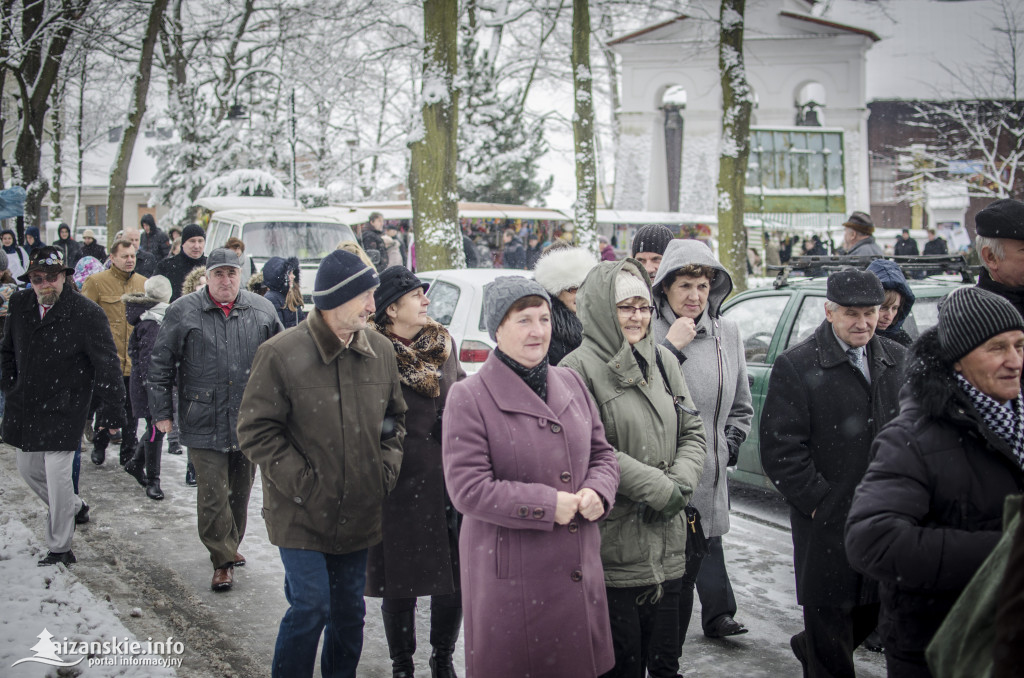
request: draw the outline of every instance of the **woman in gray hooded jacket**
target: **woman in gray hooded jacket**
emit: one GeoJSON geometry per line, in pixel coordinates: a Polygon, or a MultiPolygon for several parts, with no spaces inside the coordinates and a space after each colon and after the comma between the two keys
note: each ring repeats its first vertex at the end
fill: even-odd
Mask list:
{"type": "MultiPolygon", "coordinates": [[[[653,286],[657,316],[652,323],[655,341],[670,350],[678,360],[707,434],[707,453],[701,478],[690,503],[699,511],[709,550],[703,560],[688,553],[687,571],[681,582],[677,610],[672,610],[673,596],[666,595],[660,615],[670,617],[678,613],[679,633],[674,645],[668,637],[661,646],[652,648],[652,677],[675,676],[679,665],[668,647],[674,647],[677,658],[685,637],[692,609],[694,584],[702,604],[702,624],[705,635],[714,638],[745,633],[747,629],[735,621],[736,603],[725,566],[721,536],[729,531],[729,506],[726,468],[735,464],[739,448],[750,428],[753,416],[752,401],[747,378],[745,356],[738,325],[720,315],[721,305],[733,288],[731,278],[707,246],[696,240],[676,239],[667,246],[653,286]]],[[[667,622],[662,627],[671,628],[667,622]]]]}

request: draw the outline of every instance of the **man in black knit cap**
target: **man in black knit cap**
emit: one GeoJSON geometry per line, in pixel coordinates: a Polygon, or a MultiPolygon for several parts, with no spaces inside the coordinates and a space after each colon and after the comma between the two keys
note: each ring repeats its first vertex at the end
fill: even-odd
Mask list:
{"type": "Polygon", "coordinates": [[[206,265],[206,257],[203,253],[205,246],[205,230],[197,224],[191,224],[182,229],[181,240],[181,251],[176,255],[158,262],[156,273],[167,277],[172,286],[172,302],[176,300],[181,296],[182,286],[186,276],[195,268],[206,265]]]}
{"type": "Polygon", "coordinates": [[[1024,202],[1011,199],[1001,199],[991,203],[975,216],[976,232],[975,248],[985,268],[979,278],[978,287],[991,291],[1009,300],[1020,313],[1024,316],[1024,202]]]}
{"type": "Polygon", "coordinates": [[[653,281],[659,269],[666,247],[675,237],[671,230],[662,224],[651,224],[643,226],[637,230],[631,245],[631,256],[643,265],[651,280],[653,281]]]}

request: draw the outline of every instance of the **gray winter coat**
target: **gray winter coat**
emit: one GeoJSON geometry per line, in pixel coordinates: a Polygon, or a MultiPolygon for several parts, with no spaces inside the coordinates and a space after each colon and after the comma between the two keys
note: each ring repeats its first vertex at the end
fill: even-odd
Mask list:
{"type": "Polygon", "coordinates": [[[180,441],[188,447],[226,451],[239,449],[236,427],[239,410],[257,347],[282,329],[276,310],[268,300],[252,292],[240,291],[229,314],[225,315],[204,289],[184,296],[173,302],[167,310],[153,349],[149,373],[148,394],[151,415],[154,421],[172,419],[171,387],[176,383],[178,387],[180,441]]]}
{"type": "Polygon", "coordinates": [[[872,255],[885,256],[883,249],[878,245],[873,237],[869,237],[856,243],[846,254],[850,256],[870,256],[872,255]]]}
{"type": "Polygon", "coordinates": [[[652,331],[656,343],[666,347],[681,360],[681,368],[695,408],[699,411],[706,432],[708,452],[700,481],[690,502],[699,512],[706,536],[717,537],[729,532],[729,505],[726,469],[729,455],[725,426],[734,426],[745,434],[749,433],[753,416],[752,400],[747,377],[745,355],[738,327],[733,321],[720,316],[721,305],[733,287],[731,278],[706,245],[696,240],[677,239],[669,243],[654,283],[655,305],[659,310],[652,322],[652,331]],[[665,338],[670,327],[677,317],[669,305],[661,285],[675,271],[689,264],[708,266],[716,270],[705,311],[696,323],[697,335],[681,354],[665,338]]]}

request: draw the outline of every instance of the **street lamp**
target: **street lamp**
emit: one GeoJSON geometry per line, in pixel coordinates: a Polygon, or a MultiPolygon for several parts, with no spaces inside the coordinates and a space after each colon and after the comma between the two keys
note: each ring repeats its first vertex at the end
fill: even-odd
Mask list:
{"type": "MultiPolygon", "coordinates": [[[[291,154],[291,177],[292,199],[296,206],[298,205],[297,192],[297,122],[295,102],[295,90],[293,86],[290,90],[289,103],[290,113],[288,138],[291,154]]],[[[232,122],[249,119],[248,113],[244,105],[238,102],[238,89],[242,82],[252,75],[257,74],[269,75],[277,79],[282,85],[286,84],[284,78],[276,72],[262,69],[248,71],[238,79],[232,90],[233,103],[228,107],[227,119],[232,122]]]]}

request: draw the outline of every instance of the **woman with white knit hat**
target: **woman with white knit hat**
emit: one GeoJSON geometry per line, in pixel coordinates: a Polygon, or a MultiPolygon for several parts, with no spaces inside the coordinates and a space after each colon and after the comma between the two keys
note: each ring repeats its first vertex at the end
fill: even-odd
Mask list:
{"type": "Polygon", "coordinates": [[[582,339],[583,327],[576,313],[576,301],[577,291],[592,268],[598,264],[596,257],[586,248],[569,247],[550,250],[539,259],[534,270],[534,278],[551,295],[551,340],[548,353],[549,364],[557,366],[563,357],[580,345],[582,339]]]}

